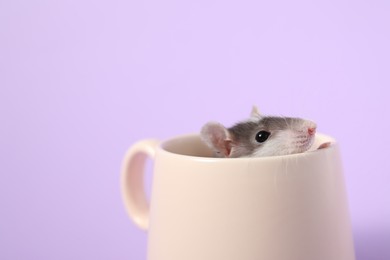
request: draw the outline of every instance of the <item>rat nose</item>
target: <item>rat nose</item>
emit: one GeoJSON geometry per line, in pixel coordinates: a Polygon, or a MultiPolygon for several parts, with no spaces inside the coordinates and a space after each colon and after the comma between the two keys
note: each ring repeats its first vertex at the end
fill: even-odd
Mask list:
{"type": "Polygon", "coordinates": [[[308,134],[310,135],[314,135],[316,132],[316,127],[309,127],[308,130],[308,134]]]}

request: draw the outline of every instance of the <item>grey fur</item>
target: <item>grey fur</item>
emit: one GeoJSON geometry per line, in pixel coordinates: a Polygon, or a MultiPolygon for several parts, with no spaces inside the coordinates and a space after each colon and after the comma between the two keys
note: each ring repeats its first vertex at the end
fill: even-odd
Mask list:
{"type": "Polygon", "coordinates": [[[238,123],[227,129],[231,135],[232,141],[237,147],[235,153],[232,154],[231,157],[244,157],[252,155],[254,151],[262,147],[266,143],[259,143],[255,142],[255,137],[258,132],[262,131],[266,131],[271,133],[267,141],[273,139],[277,138],[280,132],[289,129],[297,129],[301,126],[303,119],[297,118],[285,117],[267,116],[255,121],[246,121],[238,123]]]}

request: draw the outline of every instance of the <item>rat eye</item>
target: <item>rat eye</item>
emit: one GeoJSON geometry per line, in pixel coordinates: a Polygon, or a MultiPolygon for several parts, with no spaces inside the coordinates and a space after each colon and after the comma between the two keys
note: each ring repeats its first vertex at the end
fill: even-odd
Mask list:
{"type": "Polygon", "coordinates": [[[258,143],[261,143],[266,141],[270,135],[270,132],[265,131],[261,131],[257,133],[255,138],[258,143]]]}

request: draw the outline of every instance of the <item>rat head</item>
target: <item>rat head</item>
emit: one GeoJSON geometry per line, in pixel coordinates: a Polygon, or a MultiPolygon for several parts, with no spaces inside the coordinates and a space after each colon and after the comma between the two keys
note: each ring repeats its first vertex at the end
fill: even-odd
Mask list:
{"type": "Polygon", "coordinates": [[[254,157],[291,154],[304,152],[308,150],[313,143],[316,130],[316,124],[311,121],[298,118],[284,117],[262,116],[254,106],[249,120],[239,123],[230,128],[226,128],[219,123],[214,122],[210,122],[203,126],[201,133],[201,138],[209,147],[213,149],[218,157],[254,157]]]}

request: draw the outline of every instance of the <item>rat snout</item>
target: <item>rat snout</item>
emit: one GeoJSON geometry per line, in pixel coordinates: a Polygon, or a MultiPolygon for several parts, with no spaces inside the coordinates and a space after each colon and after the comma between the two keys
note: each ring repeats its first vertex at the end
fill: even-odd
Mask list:
{"type": "Polygon", "coordinates": [[[309,127],[308,130],[308,134],[310,135],[314,135],[316,132],[316,127],[309,127]]]}
{"type": "Polygon", "coordinates": [[[317,126],[316,123],[315,123],[311,121],[309,121],[307,125],[307,132],[310,136],[315,135],[317,126]]]}

